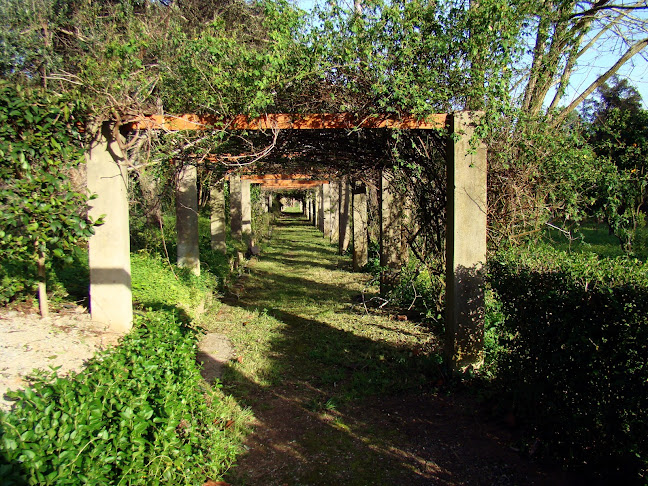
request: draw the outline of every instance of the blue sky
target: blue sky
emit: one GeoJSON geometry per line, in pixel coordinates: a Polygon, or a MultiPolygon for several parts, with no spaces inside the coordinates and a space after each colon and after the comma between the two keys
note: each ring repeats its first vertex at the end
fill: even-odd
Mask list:
{"type": "MultiPolygon", "coordinates": [[[[580,68],[572,75],[569,88],[561,103],[566,106],[582,92],[599,76],[607,71],[621,55],[612,53],[598,53],[593,51],[588,55],[584,55],[579,64],[580,68]]],[[[627,77],[632,85],[636,87],[643,100],[644,107],[648,107],[648,48],[641,53],[637,54],[624,65],[618,73],[621,77],[627,77]]],[[[318,0],[291,0],[295,4],[305,10],[310,11],[318,0]]],[[[611,51],[619,51],[623,52],[628,48],[622,45],[609,46],[611,51]]],[[[348,0],[351,6],[354,0],[348,0]]]]}

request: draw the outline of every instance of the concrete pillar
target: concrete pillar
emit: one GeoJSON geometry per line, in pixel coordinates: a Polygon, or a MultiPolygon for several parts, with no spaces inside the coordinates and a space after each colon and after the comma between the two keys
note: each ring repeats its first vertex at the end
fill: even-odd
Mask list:
{"type": "Polygon", "coordinates": [[[339,218],[340,208],[340,181],[334,181],[329,184],[330,215],[330,242],[333,243],[338,244],[339,238],[339,228],[340,222],[339,218]]]}
{"type": "Polygon", "coordinates": [[[232,238],[236,239],[240,241],[242,237],[242,223],[241,200],[241,180],[239,175],[231,175],[229,180],[230,188],[230,225],[232,238]]]}
{"type": "Polygon", "coordinates": [[[348,178],[345,177],[341,182],[340,204],[339,221],[339,239],[338,243],[339,249],[339,253],[342,254],[347,251],[350,242],[351,232],[351,187],[348,178]]]}
{"type": "Polygon", "coordinates": [[[324,203],[324,186],[320,185],[318,189],[317,196],[317,226],[320,232],[324,233],[324,219],[323,215],[324,203]]]}
{"type": "Polygon", "coordinates": [[[391,181],[383,171],[381,178],[380,197],[380,217],[381,223],[380,228],[381,232],[380,237],[380,250],[381,254],[380,258],[381,266],[388,268],[381,274],[381,292],[384,293],[389,286],[393,284],[396,273],[400,268],[401,264],[400,258],[401,252],[401,231],[400,212],[398,206],[398,197],[391,188],[391,181]]]}
{"type": "Polygon", "coordinates": [[[368,263],[368,225],[367,202],[367,197],[366,186],[361,183],[354,183],[353,188],[353,270],[358,271],[368,263]]]}
{"type": "Polygon", "coordinates": [[[131,282],[129,225],[127,181],[126,168],[121,164],[123,159],[120,147],[113,137],[112,127],[105,122],[94,137],[86,154],[87,166],[87,190],[98,197],[89,202],[89,216],[95,220],[104,215],[104,224],[94,228],[95,232],[89,240],[90,294],[90,306],[92,321],[108,325],[115,332],[125,332],[131,329],[133,320],[131,282]]]}
{"type": "Polygon", "coordinates": [[[313,191],[312,196],[311,204],[312,206],[312,218],[311,222],[313,226],[318,227],[318,218],[319,210],[318,212],[319,204],[319,190],[317,189],[313,191]]]}
{"type": "Polygon", "coordinates": [[[176,196],[176,220],[177,242],[177,263],[180,268],[188,268],[196,275],[200,275],[199,241],[198,222],[197,183],[197,174],[196,167],[192,165],[186,165],[182,169],[178,177],[176,196]]]}
{"type": "Polygon", "coordinates": [[[401,212],[400,216],[401,222],[401,241],[400,262],[402,266],[408,265],[409,259],[409,240],[413,233],[412,203],[408,196],[403,197],[405,198],[401,198],[401,212]]]}
{"type": "Polygon", "coordinates": [[[210,194],[211,224],[211,248],[215,251],[219,251],[223,253],[227,253],[226,242],[225,201],[223,187],[223,183],[222,181],[211,187],[210,194]]]}
{"type": "Polygon", "coordinates": [[[322,184],[322,228],[323,234],[325,238],[330,239],[331,231],[331,200],[330,196],[331,188],[329,183],[322,184]]]}
{"type": "MultiPolygon", "coordinates": [[[[452,115],[450,119],[450,132],[447,151],[447,197],[446,276],[446,324],[447,340],[446,355],[455,370],[478,367],[483,363],[484,310],[484,265],[486,261],[487,215],[487,151],[484,144],[479,143],[475,151],[469,142],[474,132],[473,119],[467,111],[452,115]],[[460,134],[459,141],[453,141],[453,134],[460,134]]],[[[482,114],[473,114],[474,120],[482,114]]]]}
{"type": "Polygon", "coordinates": [[[252,214],[251,191],[251,183],[247,180],[243,180],[241,183],[241,213],[242,217],[241,226],[241,230],[244,235],[251,235],[252,231],[252,214]]]}
{"type": "Polygon", "coordinates": [[[263,193],[260,199],[261,205],[261,207],[264,213],[268,213],[269,210],[268,205],[268,195],[263,193]]]}

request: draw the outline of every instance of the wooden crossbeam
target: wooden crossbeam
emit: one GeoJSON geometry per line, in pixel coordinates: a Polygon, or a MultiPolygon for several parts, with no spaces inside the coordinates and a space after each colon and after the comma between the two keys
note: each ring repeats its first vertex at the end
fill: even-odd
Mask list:
{"type": "Polygon", "coordinates": [[[311,180],[312,176],[304,174],[268,174],[260,175],[246,174],[242,174],[240,179],[249,181],[252,183],[263,183],[268,182],[289,180],[292,181],[311,180]]]}
{"type": "Polygon", "coordinates": [[[152,115],[139,117],[127,126],[132,130],[159,129],[171,131],[221,129],[236,130],[304,129],[309,130],[366,128],[402,129],[443,129],[446,125],[448,114],[433,114],[422,119],[409,115],[400,117],[392,115],[370,115],[364,118],[360,118],[350,113],[341,113],[337,114],[310,114],[306,115],[292,114],[268,114],[253,118],[243,115],[229,117],[188,114],[178,116],[152,115]]]}
{"type": "Polygon", "coordinates": [[[285,181],[276,181],[263,183],[260,185],[261,189],[271,190],[298,189],[308,189],[316,187],[325,184],[329,183],[329,181],[321,180],[297,181],[291,181],[287,180],[285,181]]]}

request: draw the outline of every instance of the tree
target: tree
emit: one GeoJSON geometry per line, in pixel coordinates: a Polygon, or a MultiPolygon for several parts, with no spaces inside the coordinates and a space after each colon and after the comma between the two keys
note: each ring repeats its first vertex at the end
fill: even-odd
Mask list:
{"type": "Polygon", "coordinates": [[[37,268],[38,280],[38,290],[41,314],[47,317],[48,309],[45,282],[46,262],[51,258],[65,258],[78,243],[93,234],[93,226],[101,222],[89,219],[85,214],[88,197],[73,186],[70,180],[70,171],[82,161],[81,139],[73,121],[74,105],[54,96],[47,96],[37,90],[25,88],[0,80],[0,248],[4,258],[12,262],[20,261],[37,268]]]}
{"type": "Polygon", "coordinates": [[[609,170],[601,172],[601,179],[597,186],[599,193],[592,196],[595,201],[592,207],[594,213],[605,220],[613,234],[617,236],[626,250],[632,250],[637,229],[644,221],[644,208],[648,194],[648,112],[641,107],[641,98],[634,87],[629,84],[627,80],[614,77],[611,84],[603,84],[597,91],[598,98],[587,104],[583,111],[589,122],[588,131],[588,139],[600,161],[609,161],[609,170]]]}

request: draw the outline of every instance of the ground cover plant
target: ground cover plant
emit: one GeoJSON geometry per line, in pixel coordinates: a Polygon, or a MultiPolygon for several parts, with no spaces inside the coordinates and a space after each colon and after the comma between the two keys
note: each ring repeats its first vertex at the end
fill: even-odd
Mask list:
{"type": "MultiPolygon", "coordinates": [[[[159,230],[150,250],[141,250],[131,255],[133,302],[138,309],[134,327],[119,346],[93,359],[81,373],[67,378],[58,377],[55,372],[44,372],[35,377],[33,387],[15,393],[16,403],[13,410],[0,416],[0,477],[8,484],[201,484],[208,478],[217,479],[232,465],[247,420],[244,412],[220,390],[218,383],[212,388],[203,382],[196,361],[196,343],[200,333],[195,324],[200,309],[218,307],[211,297],[220,279],[206,270],[198,277],[171,264],[153,249],[160,239],[159,230]]],[[[87,252],[74,252],[73,266],[64,265],[52,274],[52,288],[62,301],[81,298],[87,293],[88,273],[87,252]]]]}
{"type": "Polygon", "coordinates": [[[195,358],[196,331],[188,326],[176,312],[151,312],[136,318],[134,330],[126,336],[120,346],[93,359],[82,373],[67,379],[45,372],[38,377],[33,387],[15,394],[17,401],[12,412],[0,415],[1,448],[0,473],[4,484],[147,484],[201,484],[208,478],[217,479],[231,464],[237,450],[237,436],[241,430],[240,412],[220,394],[205,388],[195,358]],[[224,433],[226,423],[230,424],[224,433]]]}

